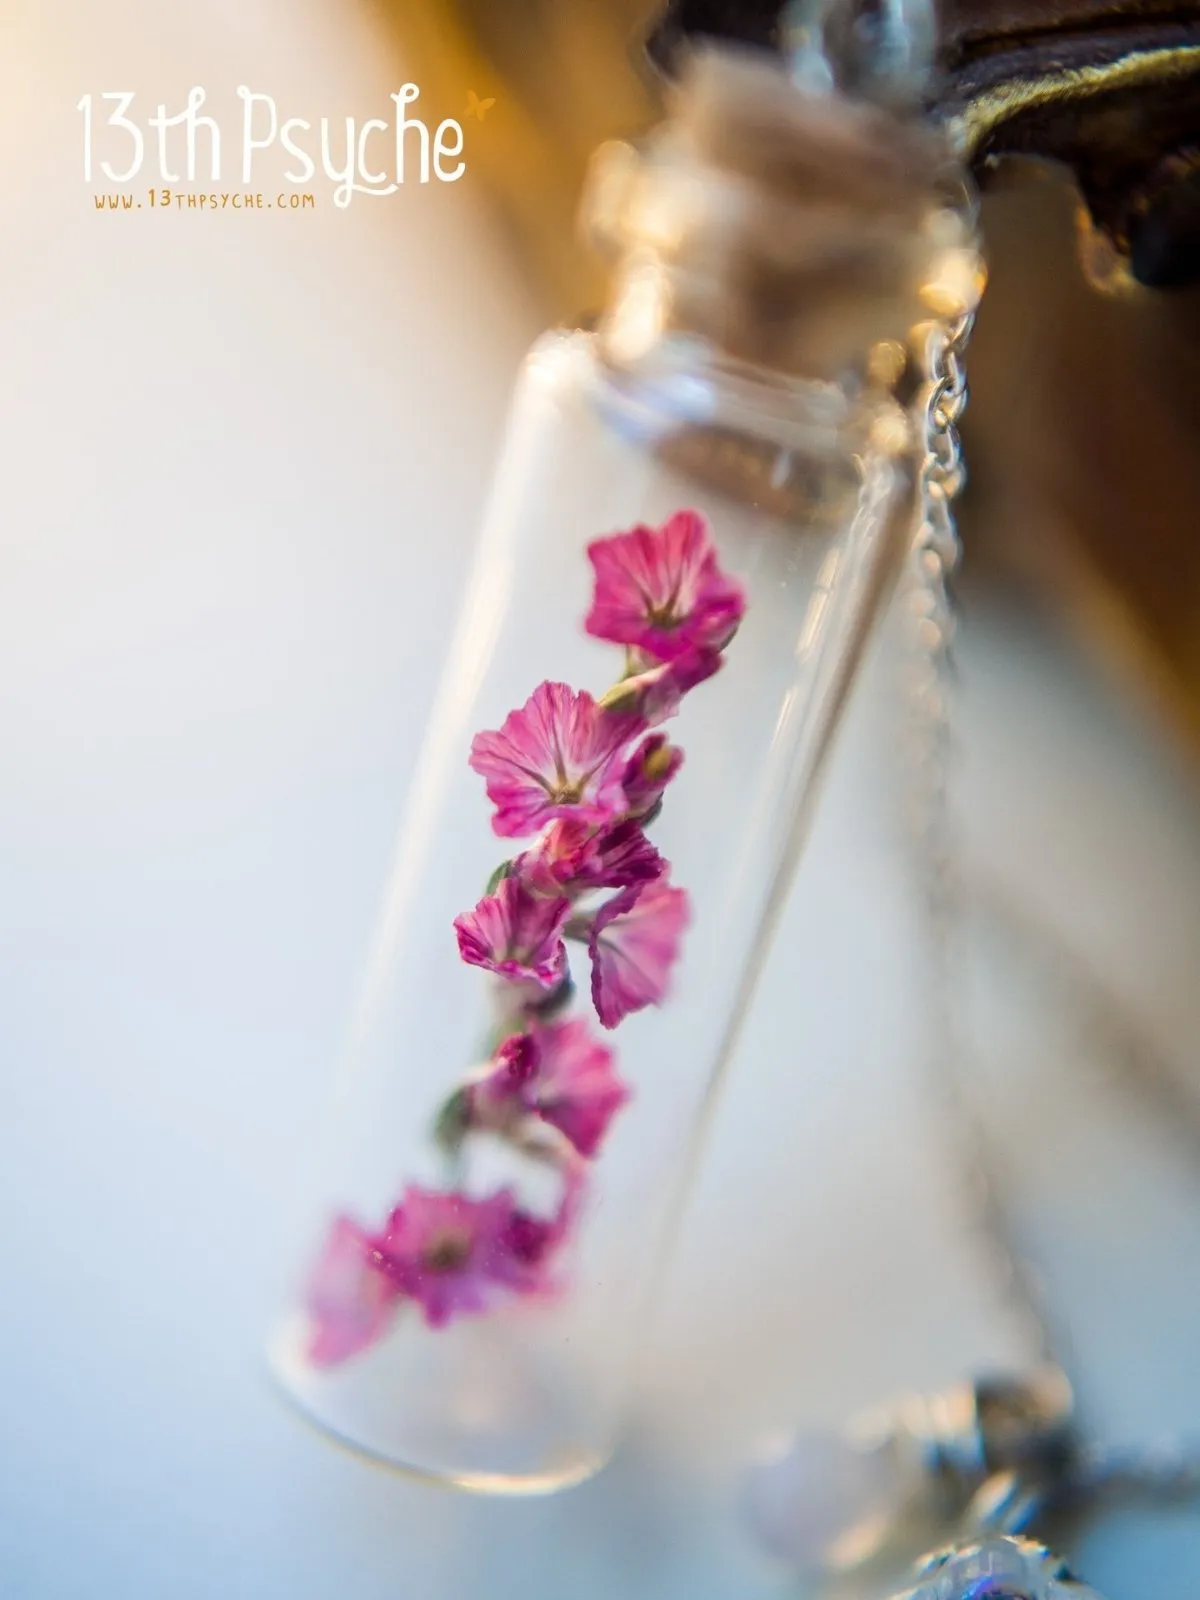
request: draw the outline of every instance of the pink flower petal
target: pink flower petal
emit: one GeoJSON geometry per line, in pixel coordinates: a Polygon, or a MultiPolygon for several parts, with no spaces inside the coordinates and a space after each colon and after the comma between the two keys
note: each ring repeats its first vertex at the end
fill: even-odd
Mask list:
{"type": "Polygon", "coordinates": [[[502,1290],[531,1294],[550,1292],[553,1286],[549,1273],[553,1257],[566,1235],[566,1225],[561,1216],[542,1221],[517,1206],[512,1189],[506,1187],[481,1200],[459,1192],[437,1192],[410,1186],[389,1220],[382,1244],[392,1278],[421,1308],[429,1327],[441,1328],[458,1316],[488,1311],[502,1290]]]}
{"type": "Polygon", "coordinates": [[[494,1070],[492,1077],[504,1085],[503,1093],[506,1098],[523,1095],[528,1086],[535,1082],[541,1068],[541,1052],[537,1038],[531,1032],[510,1036],[499,1047],[493,1056],[494,1070]]]}
{"type": "Polygon", "coordinates": [[[536,1116],[559,1130],[582,1157],[594,1158],[614,1116],[630,1097],[631,1090],[615,1075],[613,1051],[593,1037],[583,1019],[573,1019],[540,1026],[504,1041],[496,1053],[492,1072],[472,1089],[472,1113],[482,1124],[505,1128],[522,1115],[536,1116]]]}
{"type": "Polygon", "coordinates": [[[645,727],[636,714],[600,706],[586,691],[575,692],[563,683],[543,682],[521,709],[511,712],[499,730],[479,733],[471,745],[470,766],[485,778],[488,796],[496,808],[492,829],[503,838],[529,835],[560,816],[596,824],[616,819],[626,810],[620,783],[624,749],[645,727]]]}
{"type": "Polygon", "coordinates": [[[593,854],[581,867],[578,880],[585,888],[603,888],[624,889],[636,883],[651,882],[664,875],[668,864],[647,837],[638,819],[630,819],[602,832],[593,839],[593,854]]]}
{"type": "Polygon", "coordinates": [[[310,1325],[308,1357],[315,1366],[331,1366],[341,1363],[376,1342],[390,1327],[401,1292],[388,1273],[380,1252],[380,1242],[347,1217],[340,1216],[334,1221],[322,1256],[312,1276],[307,1295],[307,1309],[310,1325]]]}
{"type": "Polygon", "coordinates": [[[494,1272],[496,1281],[525,1294],[548,1293],[554,1286],[547,1274],[547,1265],[558,1243],[555,1218],[541,1218],[530,1213],[514,1209],[509,1219],[494,1260],[494,1272]]]}
{"type": "Polygon", "coordinates": [[[430,1191],[411,1185],[389,1219],[381,1244],[394,1282],[420,1306],[430,1327],[442,1327],[456,1316],[485,1311],[493,1296],[495,1277],[493,1268],[514,1208],[512,1190],[503,1189],[484,1200],[475,1200],[462,1193],[430,1191]]]}
{"type": "Polygon", "coordinates": [[[671,973],[690,914],[687,892],[661,881],[626,889],[605,904],[594,918],[589,945],[592,962],[592,996],[601,1024],[611,1029],[630,1013],[659,1002],[666,996],[671,973]]]}
{"type": "Polygon", "coordinates": [[[518,877],[509,877],[501,881],[493,895],[485,896],[470,913],[461,914],[454,922],[461,958],[507,979],[532,982],[544,989],[553,989],[561,982],[566,970],[566,953],[561,934],[572,907],[565,896],[540,896],[518,877]]]}
{"type": "Polygon", "coordinates": [[[573,1161],[564,1165],[562,1194],[555,1212],[549,1218],[516,1209],[511,1216],[496,1263],[498,1280],[521,1293],[545,1296],[556,1294],[563,1287],[554,1270],[580,1218],[586,1192],[585,1162],[573,1161]]]}
{"type": "Polygon", "coordinates": [[[615,1075],[613,1051],[592,1036],[586,1023],[581,1018],[557,1023],[539,1031],[541,1066],[532,1091],[534,1110],[544,1120],[559,1129],[583,1158],[594,1158],[614,1116],[629,1099],[632,1091],[615,1075]]]}
{"type": "Polygon", "coordinates": [[[640,524],[628,532],[592,542],[587,551],[596,576],[593,603],[585,623],[586,630],[595,637],[637,648],[658,661],[671,661],[697,648],[720,651],[729,641],[745,613],[745,596],[741,585],[721,571],[705,521],[696,511],[679,511],[657,530],[640,524]]]}
{"type": "Polygon", "coordinates": [[[649,881],[663,874],[664,862],[636,820],[628,820],[609,828],[596,829],[574,820],[555,822],[536,846],[516,859],[515,873],[542,893],[576,895],[594,888],[623,888],[635,882],[649,881]]]}

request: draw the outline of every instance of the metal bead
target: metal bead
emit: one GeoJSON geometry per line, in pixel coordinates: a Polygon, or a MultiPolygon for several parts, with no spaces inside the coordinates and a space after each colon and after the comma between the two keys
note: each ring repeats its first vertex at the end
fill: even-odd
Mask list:
{"type": "Polygon", "coordinates": [[[1077,1581],[1063,1561],[1044,1546],[1021,1538],[1004,1537],[962,1546],[930,1558],[916,1585],[894,1600],[1101,1600],[1095,1591],[1077,1581]]]}

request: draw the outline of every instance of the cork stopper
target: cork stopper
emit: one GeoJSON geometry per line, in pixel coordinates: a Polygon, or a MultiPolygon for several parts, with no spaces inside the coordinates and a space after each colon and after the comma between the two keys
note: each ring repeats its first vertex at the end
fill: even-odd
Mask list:
{"type": "Polygon", "coordinates": [[[700,338],[729,360],[809,379],[841,380],[850,372],[866,379],[880,371],[879,346],[904,346],[915,323],[968,310],[983,281],[968,222],[940,193],[950,154],[940,135],[920,122],[839,93],[806,93],[779,62],[709,49],[694,56],[675,90],[670,116],[642,150],[610,146],[600,153],[591,190],[588,222],[601,245],[618,258],[616,295],[602,332],[613,360],[632,360],[672,334],[700,338]]]}

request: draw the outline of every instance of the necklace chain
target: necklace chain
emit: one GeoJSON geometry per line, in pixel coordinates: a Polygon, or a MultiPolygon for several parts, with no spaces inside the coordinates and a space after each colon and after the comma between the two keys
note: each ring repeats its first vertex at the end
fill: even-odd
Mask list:
{"type": "Polygon", "coordinates": [[[926,353],[927,380],[920,400],[924,452],[919,474],[920,516],[911,552],[907,607],[913,635],[911,699],[914,734],[914,796],[928,927],[932,1002],[926,1058],[930,1085],[958,1151],[968,1213],[981,1250],[987,1256],[1006,1311],[1018,1326],[1023,1342],[1037,1361],[1057,1366],[1056,1346],[1036,1276],[1012,1244],[1002,1188],[979,1117],[963,1088],[962,1057],[965,1046],[958,1020],[958,938],[964,899],[959,869],[959,851],[949,794],[949,777],[955,757],[952,706],[955,618],[950,585],[962,553],[953,506],[965,483],[966,474],[958,425],[968,399],[965,356],[975,317],[970,313],[931,330],[926,353]]]}

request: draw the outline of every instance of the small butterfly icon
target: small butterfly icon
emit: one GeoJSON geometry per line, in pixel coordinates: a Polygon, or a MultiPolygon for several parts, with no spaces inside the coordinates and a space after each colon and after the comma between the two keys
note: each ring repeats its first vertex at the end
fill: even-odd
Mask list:
{"type": "Polygon", "coordinates": [[[494,97],[485,98],[481,100],[475,91],[472,89],[468,91],[466,116],[475,116],[480,122],[495,105],[496,101],[494,97]]]}

